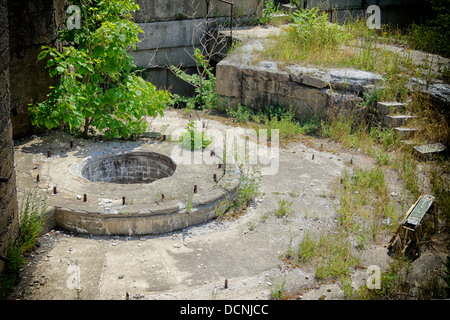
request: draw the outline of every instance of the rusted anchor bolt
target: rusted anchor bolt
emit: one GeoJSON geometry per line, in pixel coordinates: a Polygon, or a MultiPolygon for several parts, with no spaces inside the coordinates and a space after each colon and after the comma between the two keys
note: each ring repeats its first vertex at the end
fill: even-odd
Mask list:
{"type": "Polygon", "coordinates": [[[312,160],[314,160],[314,155],[312,155],[312,160]]]}
{"type": "Polygon", "coordinates": [[[218,169],[221,169],[222,168],[222,164],[220,162],[218,165],[218,169]]]}
{"type": "Polygon", "coordinates": [[[228,287],[228,281],[229,280],[225,279],[224,288],[227,289],[228,287]]]}
{"type": "Polygon", "coordinates": [[[125,197],[122,197],[122,205],[125,205],[126,199],[125,197]]]}
{"type": "Polygon", "coordinates": [[[194,193],[197,193],[197,185],[194,185],[194,193]]]}
{"type": "Polygon", "coordinates": [[[47,153],[47,157],[50,157],[51,155],[50,150],[48,150],[47,153]]]}
{"type": "Polygon", "coordinates": [[[36,182],[39,182],[40,180],[39,173],[36,177],[36,182]]]}
{"type": "Polygon", "coordinates": [[[83,197],[83,201],[86,202],[87,202],[87,194],[84,194],[83,197]]]}
{"type": "Polygon", "coordinates": [[[215,173],[213,176],[214,182],[217,182],[217,176],[215,173]]]}
{"type": "Polygon", "coordinates": [[[55,185],[53,188],[53,194],[57,194],[57,188],[55,185]]]}
{"type": "Polygon", "coordinates": [[[70,141],[70,148],[73,148],[73,141],[70,141]]]}

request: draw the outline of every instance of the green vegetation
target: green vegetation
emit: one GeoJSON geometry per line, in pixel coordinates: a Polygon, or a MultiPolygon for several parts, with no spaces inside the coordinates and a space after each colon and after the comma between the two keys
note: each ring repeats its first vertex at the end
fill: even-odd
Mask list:
{"type": "Polygon", "coordinates": [[[37,239],[41,232],[42,232],[45,221],[45,214],[47,207],[45,197],[43,199],[38,195],[36,187],[28,192],[27,196],[23,200],[21,204],[21,209],[19,215],[20,220],[18,238],[14,241],[10,241],[8,246],[7,255],[9,262],[5,265],[5,269],[0,280],[0,298],[5,298],[11,289],[17,284],[20,271],[25,264],[24,255],[29,252],[35,247],[37,239]]]}
{"type": "Polygon", "coordinates": [[[281,106],[277,105],[270,105],[258,112],[240,104],[234,107],[231,107],[226,110],[227,115],[233,118],[235,122],[239,123],[253,129],[267,129],[269,139],[270,139],[272,130],[275,129],[279,130],[279,137],[281,142],[294,138],[302,134],[315,134],[320,132],[320,122],[316,117],[297,120],[292,112],[281,106]]]}
{"type": "Polygon", "coordinates": [[[278,207],[276,211],[275,210],[275,214],[277,217],[284,218],[289,214],[292,212],[292,202],[288,201],[285,199],[280,199],[278,202],[278,207]]]}
{"type": "MultiPolygon", "coordinates": [[[[227,219],[233,219],[238,217],[244,213],[250,204],[257,198],[260,193],[261,177],[260,173],[254,169],[249,169],[246,171],[241,171],[241,180],[236,194],[232,202],[228,199],[226,199],[221,203],[217,209],[217,216],[226,218],[227,219]]],[[[248,224],[248,228],[252,230],[256,227],[256,224],[248,224]]]]}
{"type": "Polygon", "coordinates": [[[211,143],[211,139],[207,137],[206,133],[197,129],[194,120],[190,120],[186,128],[187,131],[182,134],[179,141],[179,145],[184,148],[192,151],[195,150],[203,150],[211,143]]]}
{"type": "Polygon", "coordinates": [[[412,24],[409,31],[408,43],[412,48],[434,53],[444,55],[442,56],[450,57],[450,44],[448,40],[450,36],[450,0],[428,0],[430,3],[435,15],[435,17],[419,25],[417,24],[412,24]]]}
{"type": "MultiPolygon", "coordinates": [[[[290,15],[291,22],[280,35],[271,37],[274,41],[260,54],[259,59],[271,59],[287,63],[294,63],[309,64],[320,67],[344,67],[376,72],[384,76],[382,87],[380,94],[381,98],[387,100],[396,99],[403,100],[411,93],[406,85],[410,77],[422,77],[430,80],[436,77],[445,78],[445,68],[438,74],[432,74],[429,60],[418,65],[414,64],[411,55],[410,49],[399,52],[395,52],[388,47],[391,40],[389,36],[395,36],[399,42],[405,43],[401,39],[411,39],[411,37],[400,36],[401,32],[384,31],[380,34],[374,29],[367,28],[365,20],[349,20],[341,25],[328,22],[329,18],[327,13],[319,11],[317,7],[309,9],[300,9],[290,15]]],[[[428,39],[428,37],[422,37],[419,39],[428,39]]],[[[443,19],[443,15],[438,16],[443,19]]],[[[416,47],[411,45],[411,49],[416,47]]]]}
{"type": "Polygon", "coordinates": [[[140,71],[134,67],[132,56],[129,52],[129,48],[135,48],[135,44],[138,40],[138,33],[142,31],[137,24],[131,21],[132,13],[139,8],[133,0],[113,1],[89,0],[85,1],[71,1],[82,9],[81,29],[66,29],[60,32],[59,41],[72,45],[63,48],[62,52],[55,48],[44,46],[38,57],[40,61],[48,56],[52,57],[46,61],[50,76],[59,78],[58,83],[49,94],[46,101],[30,105],[29,109],[33,125],[49,129],[64,127],[73,133],[81,131],[84,138],[95,132],[93,128],[104,134],[107,138],[126,138],[144,132],[146,128],[146,122],[141,119],[145,116],[153,117],[163,114],[164,109],[170,98],[169,92],[161,91],[138,75],[140,71]]]}
{"type": "Polygon", "coordinates": [[[190,75],[178,67],[174,66],[169,67],[176,76],[195,87],[196,97],[190,97],[175,95],[174,104],[177,105],[184,105],[190,109],[198,109],[202,110],[207,108],[214,109],[217,104],[217,95],[215,91],[215,78],[212,67],[210,65],[210,57],[205,57],[198,48],[196,48],[193,56],[196,62],[198,72],[190,75]]]}

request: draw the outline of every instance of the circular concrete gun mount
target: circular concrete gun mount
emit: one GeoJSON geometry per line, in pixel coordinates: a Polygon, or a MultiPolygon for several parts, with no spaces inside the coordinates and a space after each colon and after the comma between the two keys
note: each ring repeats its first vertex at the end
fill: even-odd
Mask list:
{"type": "Polygon", "coordinates": [[[208,149],[192,151],[183,149],[176,143],[166,142],[141,142],[122,142],[90,142],[82,147],[49,156],[42,152],[34,157],[33,161],[36,168],[27,179],[35,180],[41,191],[47,192],[47,204],[54,209],[55,226],[79,233],[98,235],[144,235],[164,233],[203,223],[222,213],[226,206],[235,196],[240,180],[240,171],[237,165],[221,165],[221,159],[208,149]]]}

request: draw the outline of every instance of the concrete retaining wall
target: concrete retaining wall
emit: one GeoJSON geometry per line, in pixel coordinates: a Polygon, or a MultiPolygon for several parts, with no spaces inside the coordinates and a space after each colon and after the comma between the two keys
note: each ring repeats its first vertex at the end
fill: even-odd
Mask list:
{"type": "MultiPolygon", "coordinates": [[[[9,55],[10,54],[9,41],[7,0],[0,0],[0,180],[0,255],[4,257],[7,255],[7,249],[9,240],[15,240],[18,228],[18,208],[16,196],[16,177],[14,167],[14,153],[12,135],[12,124],[10,118],[11,111],[10,106],[10,71],[9,64],[10,60],[9,55]]],[[[0,275],[6,264],[0,259],[0,275]]]]}
{"type": "Polygon", "coordinates": [[[64,0],[44,0],[20,1],[8,0],[8,16],[10,39],[10,59],[11,106],[14,112],[12,118],[14,139],[28,136],[33,133],[33,129],[28,112],[28,104],[34,101],[43,101],[49,91],[49,86],[54,85],[55,79],[50,77],[46,68],[46,60],[38,61],[37,57],[43,45],[55,46],[58,29],[65,24],[64,17],[64,0]]]}
{"type": "Polygon", "coordinates": [[[263,49],[263,43],[258,40],[253,40],[246,43],[230,56],[218,63],[216,70],[216,92],[220,95],[222,102],[229,106],[244,105],[256,110],[260,110],[271,105],[281,105],[295,113],[296,117],[310,117],[314,115],[320,115],[324,117],[330,117],[338,113],[344,113],[353,114],[356,103],[362,101],[363,92],[370,89],[377,81],[381,80],[380,76],[372,73],[349,69],[336,69],[322,70],[294,65],[285,66],[281,69],[277,62],[267,61],[254,62],[254,57],[257,51],[263,49]]]}

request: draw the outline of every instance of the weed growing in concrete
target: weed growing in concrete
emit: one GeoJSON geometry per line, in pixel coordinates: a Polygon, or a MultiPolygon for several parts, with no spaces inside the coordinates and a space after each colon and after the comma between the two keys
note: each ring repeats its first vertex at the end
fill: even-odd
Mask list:
{"type": "Polygon", "coordinates": [[[34,248],[38,237],[42,231],[45,220],[45,214],[47,207],[45,197],[41,199],[37,192],[37,187],[29,191],[27,195],[23,200],[21,204],[19,228],[19,233],[16,242],[10,241],[7,250],[7,257],[9,261],[6,265],[1,279],[0,294],[0,298],[6,297],[8,293],[17,282],[20,269],[24,266],[25,262],[24,258],[24,254],[28,252],[34,248]]]}
{"type": "Polygon", "coordinates": [[[287,215],[291,213],[292,213],[292,202],[290,202],[285,199],[280,199],[278,202],[278,207],[276,211],[275,210],[275,215],[280,218],[286,218],[287,215]]]}
{"type": "Polygon", "coordinates": [[[270,290],[271,294],[270,295],[271,299],[276,300],[281,300],[284,298],[284,294],[285,290],[284,288],[286,283],[286,279],[284,277],[283,280],[279,281],[276,282],[271,285],[270,290]]]}
{"type": "Polygon", "coordinates": [[[187,132],[183,133],[179,141],[180,146],[187,149],[194,150],[204,150],[212,142],[210,138],[208,138],[205,132],[197,129],[193,120],[190,120],[186,128],[187,132]]]}
{"type": "Polygon", "coordinates": [[[189,191],[191,192],[188,192],[187,198],[186,209],[186,213],[191,213],[193,209],[193,191],[189,191]]]}
{"type": "Polygon", "coordinates": [[[257,225],[258,224],[254,222],[250,222],[250,221],[246,223],[246,225],[249,231],[254,231],[257,225]]]}
{"type": "Polygon", "coordinates": [[[226,198],[221,202],[216,210],[216,216],[222,217],[226,214],[228,219],[236,218],[246,211],[246,209],[256,198],[260,194],[261,176],[259,172],[253,169],[246,172],[241,172],[241,182],[239,186],[236,194],[233,200],[226,198]]]}
{"type": "Polygon", "coordinates": [[[235,198],[235,202],[234,207],[238,210],[244,207],[246,207],[258,196],[260,192],[261,178],[260,174],[255,170],[249,171],[246,173],[242,172],[241,178],[241,182],[239,186],[237,194],[235,198]]]}

